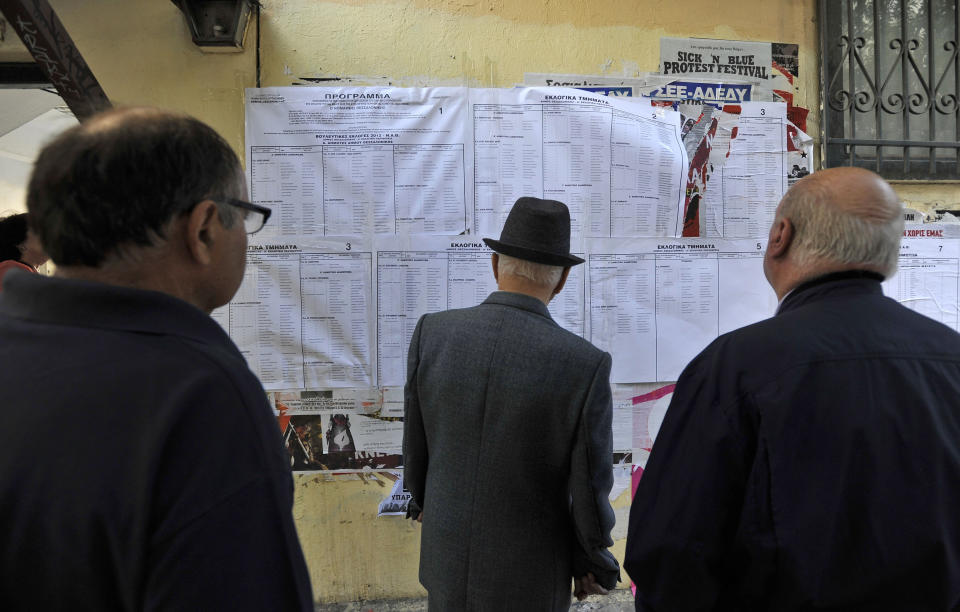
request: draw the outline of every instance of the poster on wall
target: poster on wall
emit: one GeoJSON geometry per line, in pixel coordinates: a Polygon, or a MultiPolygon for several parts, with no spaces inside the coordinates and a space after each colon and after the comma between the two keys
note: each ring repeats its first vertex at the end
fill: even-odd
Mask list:
{"type": "Polygon", "coordinates": [[[246,134],[249,188],[252,200],[276,212],[255,240],[276,242],[281,238],[307,246],[317,238],[339,236],[497,234],[517,197],[525,196],[557,199],[569,205],[574,235],[677,236],[685,165],[678,113],[650,110],[650,104],[560,87],[501,89],[497,88],[268,88],[247,90],[246,134]]]}
{"type": "Polygon", "coordinates": [[[635,88],[639,83],[638,79],[623,77],[615,77],[600,75],[584,75],[541,73],[524,73],[524,83],[516,87],[562,87],[573,88],[606,96],[617,97],[631,97],[636,96],[635,88]]]}
{"type": "Polygon", "coordinates": [[[381,472],[377,474],[393,482],[390,493],[380,503],[378,509],[378,517],[385,516],[406,516],[408,507],[412,498],[412,494],[404,487],[403,480],[403,473],[399,471],[393,472],[381,472]]]}
{"type": "MultiPolygon", "coordinates": [[[[685,190],[680,234],[685,237],[724,236],[721,216],[724,209],[723,168],[729,158],[731,138],[737,134],[737,125],[743,108],[754,108],[757,101],[774,101],[773,93],[762,79],[747,77],[731,77],[725,78],[696,75],[677,77],[650,73],[632,79],[622,78],[540,74],[526,74],[526,81],[537,84],[617,82],[632,87],[633,96],[650,101],[655,108],[668,108],[679,112],[681,124],[681,137],[688,162],[685,174],[685,190]],[[713,190],[708,190],[707,185],[713,179],[713,190]]],[[[758,167],[768,171],[771,162],[782,165],[783,147],[787,147],[788,163],[787,178],[795,180],[812,171],[812,139],[790,123],[783,143],[763,152],[753,151],[753,162],[762,162],[758,167]]],[[[772,121],[790,112],[790,106],[782,104],[768,107],[773,111],[767,120],[772,121]]],[[[736,166],[742,159],[733,162],[728,176],[742,177],[736,166]]],[[[729,192],[734,198],[743,199],[743,192],[737,192],[735,187],[729,192]]],[[[746,207],[751,210],[758,208],[757,204],[747,202],[746,207]]],[[[766,221],[766,216],[757,215],[760,224],[766,221]]],[[[744,237],[752,235],[741,231],[735,236],[744,237]]],[[[756,232],[759,237],[766,235],[764,229],[756,232]]],[[[754,180],[765,180],[754,174],[754,180]]]]}
{"type": "Polygon", "coordinates": [[[650,74],[644,79],[645,83],[640,89],[640,95],[659,101],[677,104],[684,102],[695,102],[712,105],[716,109],[728,104],[737,104],[748,101],[763,100],[770,97],[760,85],[759,80],[742,77],[724,79],[719,78],[686,76],[680,77],[650,74]]]}
{"type": "MultiPolygon", "coordinates": [[[[782,104],[746,102],[718,109],[685,102],[685,115],[644,100],[610,98],[563,87],[503,89],[432,88],[337,88],[308,91],[292,88],[253,89],[248,96],[248,147],[251,157],[262,148],[273,157],[261,164],[278,172],[269,176],[251,169],[251,189],[278,188],[280,220],[272,235],[260,233],[251,240],[247,273],[234,301],[213,314],[226,328],[269,391],[357,388],[395,388],[403,385],[407,346],[415,323],[424,313],[479,304],[495,288],[487,246],[472,235],[430,235],[421,224],[394,225],[392,231],[377,232],[377,206],[356,190],[357,203],[346,198],[355,221],[371,213],[372,224],[342,224],[341,229],[362,229],[358,235],[329,236],[330,225],[304,223],[350,179],[327,171],[334,167],[355,169],[357,181],[370,169],[370,148],[349,148],[350,165],[337,167],[326,155],[339,159],[341,141],[393,139],[393,144],[367,142],[402,157],[409,147],[462,144],[466,166],[458,155],[440,161],[452,174],[429,175],[395,185],[429,194],[453,175],[468,185],[470,214],[464,231],[496,237],[514,199],[524,194],[559,199],[571,207],[573,250],[596,263],[611,252],[593,239],[659,236],[672,239],[687,222],[698,234],[701,207],[713,202],[721,236],[761,237],[766,204],[749,199],[779,200],[768,188],[784,181],[782,104]],[[304,171],[326,173],[311,187],[311,201],[282,181],[303,186],[304,171]],[[291,230],[283,221],[284,209],[298,219],[291,230]],[[310,137],[320,143],[321,150],[303,149],[310,137]],[[712,179],[713,160],[724,164],[712,179]],[[733,106],[743,113],[726,113],[733,106]]],[[[600,265],[574,268],[565,291],[550,306],[555,321],[584,338],[612,332],[600,311],[621,308],[615,301],[591,309],[585,302],[604,282],[600,265]]],[[[618,349],[614,351],[618,382],[671,380],[696,341],[664,345],[653,370],[618,349]]],[[[667,317],[687,329],[698,329],[699,310],[681,309],[667,317]]],[[[618,291],[632,282],[631,273],[619,274],[610,289],[618,291]]],[[[314,411],[328,421],[309,423],[309,430],[328,427],[330,415],[314,411]]],[[[401,401],[390,401],[392,415],[400,412],[401,401]]]]}
{"type": "Polygon", "coordinates": [[[523,86],[550,87],[569,87],[613,97],[643,97],[662,102],[676,103],[685,101],[709,103],[715,106],[753,100],[773,101],[772,93],[764,80],[745,76],[678,75],[664,75],[657,73],[641,73],[632,77],[614,77],[599,75],[582,75],[539,73],[525,73],[523,86]]]}
{"type": "Polygon", "coordinates": [[[657,383],[648,385],[636,385],[641,389],[630,398],[634,413],[632,432],[633,452],[633,464],[645,470],[646,464],[676,387],[674,383],[664,385],[657,383]]]}
{"type": "MultiPolygon", "coordinates": [[[[378,238],[376,242],[377,362],[377,379],[382,386],[402,386],[406,379],[407,351],[416,325],[422,315],[449,309],[470,307],[482,303],[497,287],[491,265],[492,251],[481,240],[458,237],[421,237],[398,236],[378,238]]],[[[571,269],[565,288],[549,305],[551,316],[560,326],[580,336],[585,336],[584,293],[585,279],[583,267],[577,266],[571,269]]]]}
{"type": "MultiPolygon", "coordinates": [[[[570,206],[573,228],[571,250],[589,262],[573,268],[565,289],[549,305],[552,318],[561,326],[612,351],[616,381],[631,384],[674,380],[687,360],[720,332],[769,315],[757,239],[730,246],[728,241],[677,238],[688,216],[700,222],[700,206],[710,194],[708,160],[727,162],[741,113],[724,110],[748,108],[757,94],[759,80],[706,77],[690,77],[662,94],[686,99],[660,101],[553,86],[506,89],[432,88],[271,88],[248,91],[247,151],[251,197],[275,210],[271,223],[249,241],[247,276],[233,301],[213,314],[235,340],[250,365],[273,394],[285,447],[295,471],[381,470],[400,467],[406,354],[413,328],[424,313],[479,304],[496,288],[483,236],[496,237],[515,199],[523,195],[559,199],[570,206]]],[[[638,392],[631,391],[615,407],[615,458],[625,476],[636,452],[635,428],[638,392]]],[[[764,123],[749,112],[732,153],[780,155],[783,147],[761,145],[764,123]]],[[[636,88],[637,84],[622,79],[589,80],[591,88],[636,88]]],[[[649,78],[644,87],[663,88],[668,81],[649,78]]],[[[735,184],[743,175],[731,171],[725,182],[735,184]]],[[[714,190],[722,208],[725,190],[714,190]]]]}
{"type": "Polygon", "coordinates": [[[475,230],[482,236],[497,236],[515,200],[524,195],[563,201],[570,209],[573,236],[676,236],[679,232],[679,214],[682,203],[682,176],[686,164],[679,113],[652,109],[648,101],[603,96],[573,89],[540,87],[508,89],[474,89],[470,91],[474,155],[475,230]]]}
{"type": "Polygon", "coordinates": [[[952,329],[960,331],[960,301],[958,297],[960,273],[960,240],[948,237],[951,233],[939,224],[927,224],[923,226],[910,225],[905,228],[896,273],[883,282],[883,293],[917,312],[942,323],[952,329]]]}
{"type": "Polygon", "coordinates": [[[237,292],[228,304],[214,311],[212,315],[228,332],[267,390],[308,388],[370,387],[374,385],[374,340],[371,332],[374,322],[372,245],[365,237],[313,238],[311,247],[290,242],[249,244],[243,280],[237,292]]]}
{"type": "Polygon", "coordinates": [[[679,75],[757,79],[759,85],[770,97],[754,97],[754,101],[781,101],[788,104],[788,115],[801,131],[806,131],[806,117],[809,110],[794,105],[794,99],[797,89],[799,73],[799,45],[787,43],[722,40],[718,39],[684,38],[662,37],[660,48],[660,68],[662,76],[675,78],[679,75]]]}
{"type": "Polygon", "coordinates": [[[689,239],[592,239],[588,242],[587,289],[590,342],[612,355],[611,383],[675,381],[686,364],[719,335],[771,316],[777,305],[776,296],[764,280],[762,266],[765,240],[689,239]]]}
{"type": "Polygon", "coordinates": [[[776,208],[787,188],[786,152],[787,121],[785,103],[746,103],[741,106],[738,121],[730,136],[729,150],[723,165],[722,181],[710,188],[722,188],[721,209],[715,215],[722,225],[722,235],[727,238],[765,238],[773,220],[776,208]]]}
{"type": "Polygon", "coordinates": [[[787,121],[787,158],[785,166],[787,170],[788,188],[801,179],[814,171],[813,138],[806,133],[791,121],[787,121]]]}
{"type": "Polygon", "coordinates": [[[377,403],[373,396],[366,401],[350,394],[336,394],[331,391],[301,391],[297,392],[279,392],[274,394],[275,407],[284,446],[289,457],[291,469],[296,472],[349,470],[395,468],[402,464],[402,420],[368,412],[369,408],[377,403]]]}
{"type": "Polygon", "coordinates": [[[663,76],[696,74],[720,76],[738,76],[766,80],[770,78],[772,65],[772,50],[771,43],[693,38],[680,38],[660,37],[660,72],[663,76]]]}
{"type": "MultiPolygon", "coordinates": [[[[477,305],[494,289],[489,250],[478,238],[497,235],[514,199],[522,195],[557,198],[570,204],[575,228],[572,250],[588,262],[573,269],[565,290],[548,306],[555,322],[614,354],[614,457],[620,486],[640,474],[670,399],[672,384],[686,363],[717,335],[772,315],[777,302],[762,273],[763,247],[773,208],[786,186],[812,170],[812,141],[792,119],[790,107],[767,98],[779,64],[796,78],[796,49],[771,47],[768,77],[709,73],[646,75],[634,79],[564,75],[543,86],[512,89],[424,88],[272,88],[248,93],[248,163],[251,196],[276,211],[269,226],[251,239],[245,282],[231,304],[215,313],[273,396],[290,464],[297,472],[401,469],[403,400],[406,354],[414,325],[424,312],[477,305]],[[661,107],[638,97],[652,94],[661,107]],[[692,238],[675,237],[689,226],[692,238]]],[[[957,329],[958,239],[905,244],[898,274],[884,285],[887,294],[957,329]]],[[[403,484],[385,500],[384,513],[401,512],[403,484]]]]}
{"type": "Polygon", "coordinates": [[[467,100],[463,87],[411,88],[378,87],[330,88],[285,87],[247,89],[246,114],[247,166],[251,201],[274,209],[274,219],[257,235],[267,239],[282,235],[309,238],[327,236],[405,233],[458,234],[467,229],[471,196],[466,174],[472,163],[468,141],[467,100]]]}

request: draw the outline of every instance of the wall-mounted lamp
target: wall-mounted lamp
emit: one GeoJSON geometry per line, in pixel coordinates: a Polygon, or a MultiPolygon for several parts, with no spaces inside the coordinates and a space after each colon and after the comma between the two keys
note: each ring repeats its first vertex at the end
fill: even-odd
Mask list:
{"type": "Polygon", "coordinates": [[[260,4],[255,0],[170,0],[184,13],[194,43],[205,52],[242,52],[243,41],[252,8],[260,4]]]}

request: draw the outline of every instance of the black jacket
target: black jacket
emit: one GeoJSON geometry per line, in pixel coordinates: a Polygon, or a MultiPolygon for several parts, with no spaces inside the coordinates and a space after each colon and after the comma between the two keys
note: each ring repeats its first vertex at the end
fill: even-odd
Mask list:
{"type": "Polygon", "coordinates": [[[233,343],[209,316],[183,301],[160,293],[11,272],[5,279],[0,305],[0,580],[1,610],[313,610],[310,583],[291,515],[292,480],[276,423],[261,387],[233,343]]]}
{"type": "Polygon", "coordinates": [[[698,610],[946,611],[960,609],[960,337],[954,331],[883,296],[879,279],[870,273],[850,272],[826,276],[801,286],[785,298],[776,317],[721,336],[688,365],[682,374],[632,505],[624,566],[637,585],[636,610],[663,612],[698,610]]]}

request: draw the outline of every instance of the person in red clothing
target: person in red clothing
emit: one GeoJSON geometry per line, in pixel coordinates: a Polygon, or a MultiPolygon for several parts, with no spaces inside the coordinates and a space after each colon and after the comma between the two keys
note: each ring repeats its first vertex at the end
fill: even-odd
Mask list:
{"type": "Polygon", "coordinates": [[[9,216],[0,220],[0,292],[2,292],[2,279],[10,269],[21,269],[36,273],[38,267],[44,264],[48,259],[37,237],[28,227],[26,212],[9,216]]]}

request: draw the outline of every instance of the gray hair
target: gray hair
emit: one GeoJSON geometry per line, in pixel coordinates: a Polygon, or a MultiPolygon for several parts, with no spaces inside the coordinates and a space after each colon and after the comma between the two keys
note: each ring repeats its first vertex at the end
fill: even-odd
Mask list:
{"type": "Polygon", "coordinates": [[[867,218],[831,203],[830,191],[820,184],[810,183],[803,189],[793,189],[787,192],[780,204],[776,218],[788,217],[794,226],[794,237],[791,247],[792,255],[798,265],[805,266],[820,263],[839,263],[874,267],[888,278],[894,274],[897,268],[900,244],[904,228],[904,220],[901,206],[887,206],[889,214],[882,218],[867,218]]]}
{"type": "Polygon", "coordinates": [[[537,263],[520,259],[502,254],[498,254],[498,274],[503,275],[507,274],[525,278],[537,285],[553,288],[559,283],[564,267],[537,263]]]}

